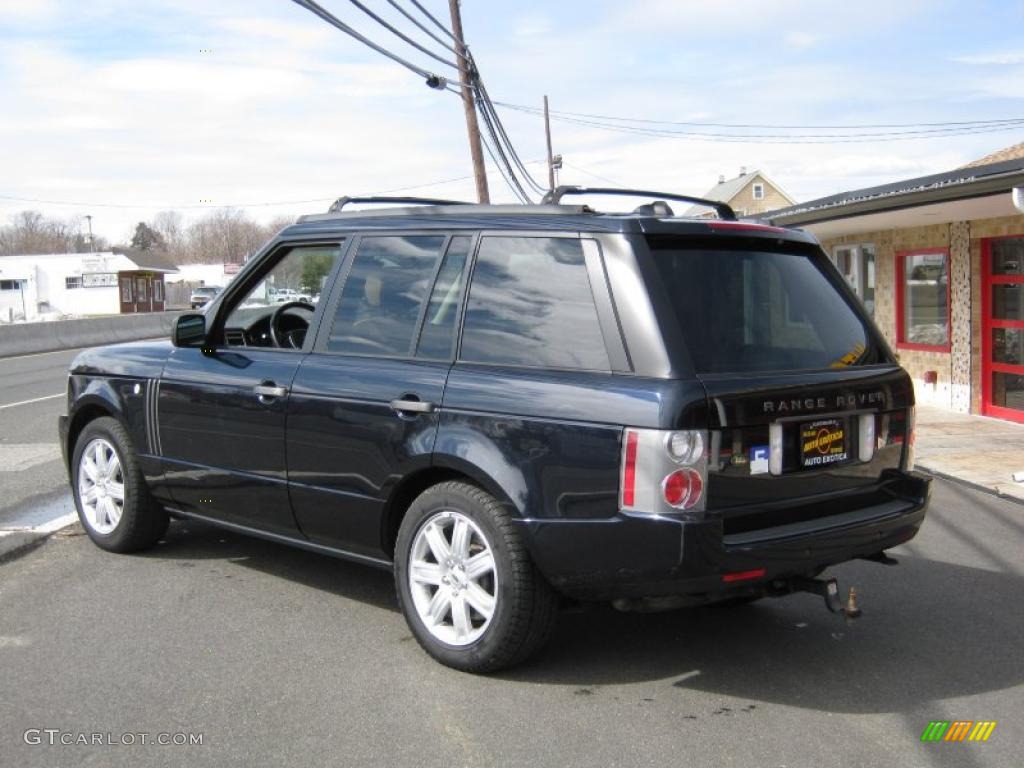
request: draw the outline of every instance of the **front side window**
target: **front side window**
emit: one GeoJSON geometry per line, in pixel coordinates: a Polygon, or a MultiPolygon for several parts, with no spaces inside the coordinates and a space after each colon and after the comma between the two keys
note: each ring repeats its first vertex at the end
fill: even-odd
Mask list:
{"type": "Polygon", "coordinates": [[[898,283],[898,344],[905,347],[948,351],[950,347],[949,322],[949,305],[950,295],[948,250],[897,253],[898,283]]]}
{"type": "Polygon", "coordinates": [[[412,354],[422,306],[427,298],[446,237],[442,235],[415,235],[411,236],[368,236],[361,239],[345,284],[327,343],[327,350],[334,352],[378,356],[408,356],[412,354]]]}
{"type": "Polygon", "coordinates": [[[828,265],[823,254],[718,248],[686,248],[676,241],[650,240],[658,272],[678,320],[683,339],[697,374],[716,374],[835,368],[879,362],[879,353],[862,316],[843,297],[824,272],[828,265]]]}
{"type": "Polygon", "coordinates": [[[145,278],[136,278],[136,293],[139,302],[143,302],[147,301],[147,282],[145,278]]]}
{"type": "MultiPolygon", "coordinates": [[[[230,346],[275,347],[285,349],[302,349],[319,298],[319,291],[340,255],[340,246],[336,244],[295,246],[275,256],[273,265],[242,297],[234,298],[225,323],[225,341],[230,346]]],[[[194,290],[193,295],[204,295],[212,299],[220,292],[217,287],[206,287],[194,290]]]]}
{"type": "Polygon", "coordinates": [[[121,303],[132,303],[133,299],[132,284],[132,279],[126,277],[121,279],[121,303]]]}
{"type": "Polygon", "coordinates": [[[82,288],[82,276],[69,276],[65,278],[65,288],[68,290],[82,288]]]}
{"type": "Polygon", "coordinates": [[[161,302],[163,301],[163,282],[160,280],[155,280],[153,284],[153,291],[154,301],[161,302]]]}
{"type": "Polygon", "coordinates": [[[463,331],[460,359],[471,362],[551,368],[608,371],[610,366],[598,319],[580,240],[567,238],[485,237],[481,241],[471,285],[463,331]]]}
{"type": "Polygon", "coordinates": [[[758,183],[753,185],[753,199],[758,200],[764,199],[764,188],[763,184],[758,183]]]}

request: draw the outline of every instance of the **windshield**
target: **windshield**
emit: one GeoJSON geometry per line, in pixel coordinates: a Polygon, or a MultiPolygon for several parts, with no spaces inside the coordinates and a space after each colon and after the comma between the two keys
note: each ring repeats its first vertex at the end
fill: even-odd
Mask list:
{"type": "Polygon", "coordinates": [[[655,261],[669,296],[697,373],[726,373],[838,368],[882,362],[884,357],[868,328],[862,309],[854,309],[823,272],[829,265],[823,254],[707,248],[682,249],[651,242],[655,261]]]}

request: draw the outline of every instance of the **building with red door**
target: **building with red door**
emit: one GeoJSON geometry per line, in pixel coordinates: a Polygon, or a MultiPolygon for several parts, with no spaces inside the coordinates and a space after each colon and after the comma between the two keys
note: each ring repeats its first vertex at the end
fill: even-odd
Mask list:
{"type": "Polygon", "coordinates": [[[111,251],[90,253],[17,255],[0,257],[0,322],[66,317],[165,311],[165,275],[176,272],[177,268],[152,251],[138,251],[116,248],[111,251]]]}
{"type": "Polygon", "coordinates": [[[949,172],[839,194],[766,213],[763,217],[777,224],[801,227],[815,234],[876,321],[914,379],[919,402],[1024,423],[1024,209],[1024,193],[1013,193],[1024,186],[1024,146],[1023,142],[949,172]]]}

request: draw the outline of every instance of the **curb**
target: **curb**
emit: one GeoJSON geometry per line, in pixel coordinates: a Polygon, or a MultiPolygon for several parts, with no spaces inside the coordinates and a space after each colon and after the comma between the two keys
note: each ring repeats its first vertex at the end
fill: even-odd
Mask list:
{"type": "Polygon", "coordinates": [[[934,470],[922,464],[917,464],[915,468],[920,471],[926,472],[934,477],[958,484],[999,499],[1012,502],[1024,506],[1024,499],[1013,495],[1001,493],[997,489],[967,480],[961,477],[934,470]]]}

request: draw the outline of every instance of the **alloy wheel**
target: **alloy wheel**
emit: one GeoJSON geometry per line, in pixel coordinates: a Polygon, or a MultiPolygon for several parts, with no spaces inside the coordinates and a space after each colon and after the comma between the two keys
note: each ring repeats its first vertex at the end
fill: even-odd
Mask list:
{"type": "Polygon", "coordinates": [[[498,584],[494,555],[490,544],[478,526],[468,517],[456,511],[444,510],[427,517],[416,533],[412,544],[408,574],[409,586],[415,608],[422,623],[437,640],[452,646],[466,646],[478,640],[489,626],[496,610],[498,597],[498,584]]]}
{"type": "Polygon", "coordinates": [[[112,444],[103,438],[96,438],[88,443],[81,455],[78,470],[78,494],[85,522],[95,532],[102,535],[109,535],[117,526],[123,513],[125,495],[123,470],[120,459],[112,444]]]}

